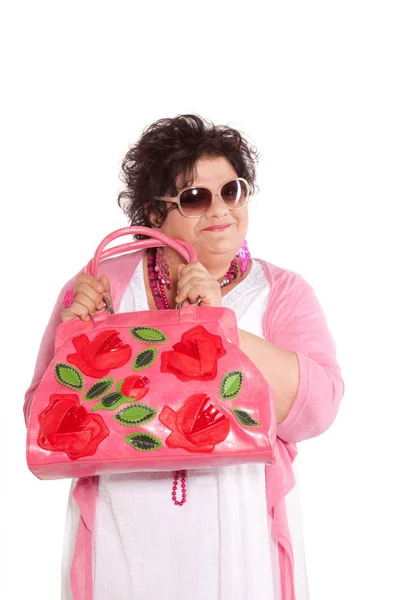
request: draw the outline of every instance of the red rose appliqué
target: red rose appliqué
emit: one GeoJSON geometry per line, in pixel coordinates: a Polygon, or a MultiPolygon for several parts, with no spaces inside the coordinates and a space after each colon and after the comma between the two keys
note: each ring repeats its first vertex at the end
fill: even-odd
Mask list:
{"type": "Polygon", "coordinates": [[[98,446],[109,434],[109,430],[100,415],[89,413],[79,402],[77,394],[51,394],[48,406],[39,414],[38,419],[40,426],[38,438],[38,445],[45,450],[65,452],[72,460],[95,454],[98,446]]]}
{"type": "Polygon", "coordinates": [[[183,381],[196,380],[211,380],[215,378],[217,373],[217,361],[226,354],[226,350],[223,348],[220,336],[209,333],[201,324],[182,334],[181,341],[174,345],[172,350],[161,353],[161,372],[174,374],[183,381]]]}
{"type": "Polygon", "coordinates": [[[180,409],[175,412],[170,406],[164,406],[159,416],[159,420],[173,432],[166,438],[166,445],[171,448],[181,448],[193,452],[212,452],[217,444],[225,440],[229,433],[230,429],[230,423],[227,417],[223,415],[209,402],[210,398],[205,394],[200,393],[188,397],[180,409]]]}
{"type": "Polygon", "coordinates": [[[97,378],[105,377],[111,369],[121,367],[129,361],[132,353],[132,349],[128,344],[124,344],[120,339],[116,330],[107,330],[98,334],[91,342],[84,333],[72,339],[75,348],[77,352],[67,356],[67,361],[77,367],[86,375],[97,378]]]}
{"type": "Polygon", "coordinates": [[[144,397],[147,393],[149,389],[149,379],[145,376],[139,377],[141,376],[133,375],[127,377],[124,381],[121,387],[121,393],[125,396],[137,400],[139,400],[144,397]]]}

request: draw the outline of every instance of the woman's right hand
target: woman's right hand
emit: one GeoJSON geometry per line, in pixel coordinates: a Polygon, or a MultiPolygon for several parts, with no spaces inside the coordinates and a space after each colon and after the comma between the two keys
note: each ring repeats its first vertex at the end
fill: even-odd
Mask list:
{"type": "Polygon", "coordinates": [[[107,276],[102,275],[97,279],[89,274],[80,273],[77,278],[74,296],[71,305],[67,308],[63,308],[61,315],[62,322],[66,322],[76,318],[86,321],[95,315],[105,311],[105,304],[101,296],[107,296],[111,302],[110,284],[107,276]]]}

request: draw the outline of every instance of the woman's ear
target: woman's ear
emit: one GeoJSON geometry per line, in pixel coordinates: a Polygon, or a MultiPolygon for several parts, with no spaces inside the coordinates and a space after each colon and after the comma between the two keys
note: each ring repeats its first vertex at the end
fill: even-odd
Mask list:
{"type": "Polygon", "coordinates": [[[157,218],[154,212],[155,211],[153,211],[148,214],[148,218],[150,222],[152,227],[156,227],[157,223],[157,218]]]}
{"type": "Polygon", "coordinates": [[[157,227],[158,225],[158,221],[157,212],[152,208],[150,203],[146,203],[144,207],[144,212],[148,219],[152,227],[157,227]]]}

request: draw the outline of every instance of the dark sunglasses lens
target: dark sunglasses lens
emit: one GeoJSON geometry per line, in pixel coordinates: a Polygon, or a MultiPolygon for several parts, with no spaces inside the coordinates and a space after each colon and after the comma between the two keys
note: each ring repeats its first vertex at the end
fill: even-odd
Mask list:
{"type": "Polygon", "coordinates": [[[184,214],[190,216],[199,216],[205,213],[211,205],[212,201],[212,195],[209,189],[203,188],[193,188],[185,191],[181,194],[180,199],[181,208],[184,214]]]}
{"type": "Polygon", "coordinates": [[[239,180],[234,180],[224,185],[221,190],[221,195],[223,200],[228,207],[232,209],[239,208],[246,204],[248,193],[246,185],[243,181],[239,180]]]}

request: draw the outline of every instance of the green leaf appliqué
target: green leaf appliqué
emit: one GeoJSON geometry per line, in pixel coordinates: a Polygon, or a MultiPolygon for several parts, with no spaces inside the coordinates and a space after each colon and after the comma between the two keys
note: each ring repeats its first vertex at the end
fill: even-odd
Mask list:
{"type": "MultiPolygon", "coordinates": [[[[92,409],[92,411],[103,409],[108,410],[114,410],[119,407],[122,403],[127,401],[121,392],[115,391],[103,397],[101,401],[96,405],[92,409]]],[[[128,400],[131,401],[131,399],[128,400]]]]}
{"type": "Polygon", "coordinates": [[[98,381],[90,387],[90,388],[86,393],[83,399],[87,401],[94,400],[100,397],[107,392],[112,388],[115,382],[115,378],[105,378],[98,381]]]}
{"type": "Polygon", "coordinates": [[[132,365],[132,370],[141,370],[148,367],[152,365],[156,359],[157,355],[157,348],[149,348],[142,351],[136,356],[134,361],[132,365]]]}
{"type": "Polygon", "coordinates": [[[144,343],[164,343],[168,342],[166,336],[159,330],[155,328],[147,327],[135,327],[131,329],[130,328],[130,332],[137,341],[144,343]]]}
{"type": "Polygon", "coordinates": [[[241,390],[243,379],[243,375],[241,371],[232,371],[225,374],[221,381],[220,388],[220,396],[222,400],[226,400],[228,401],[232,400],[238,396],[241,390]]]}
{"type": "Polygon", "coordinates": [[[231,409],[239,423],[244,426],[247,427],[261,427],[261,423],[258,422],[253,419],[249,413],[242,409],[231,409]]]}
{"type": "Polygon", "coordinates": [[[84,387],[84,379],[82,373],[77,369],[68,364],[62,363],[56,363],[54,370],[57,381],[62,385],[70,388],[76,390],[82,391],[84,387]]]}
{"type": "Polygon", "coordinates": [[[135,449],[139,451],[145,451],[147,452],[156,450],[162,447],[162,443],[156,436],[147,433],[137,432],[125,436],[125,440],[135,449]]]}
{"type": "Polygon", "coordinates": [[[153,408],[145,404],[137,403],[138,404],[131,405],[123,409],[114,416],[115,419],[119,421],[122,425],[132,427],[144,424],[153,419],[157,415],[157,411],[153,408]]]}

